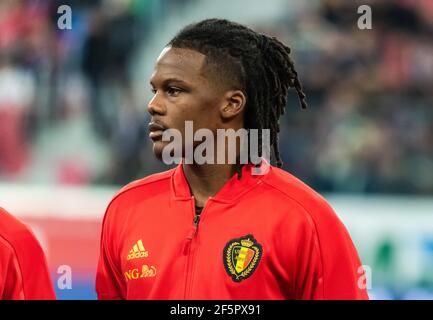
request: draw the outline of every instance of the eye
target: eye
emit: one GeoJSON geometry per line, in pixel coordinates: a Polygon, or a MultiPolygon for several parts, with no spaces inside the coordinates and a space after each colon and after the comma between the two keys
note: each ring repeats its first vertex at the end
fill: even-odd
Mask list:
{"type": "Polygon", "coordinates": [[[158,91],[154,88],[151,88],[151,90],[152,94],[156,94],[157,92],[158,91]]]}
{"type": "Polygon", "coordinates": [[[179,88],[175,87],[168,87],[166,91],[168,95],[175,97],[179,95],[183,90],[179,88]]]}

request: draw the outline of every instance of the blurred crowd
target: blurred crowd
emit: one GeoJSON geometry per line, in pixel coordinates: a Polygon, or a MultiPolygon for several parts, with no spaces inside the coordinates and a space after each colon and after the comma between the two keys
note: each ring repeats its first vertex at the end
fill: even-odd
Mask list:
{"type": "MultiPolygon", "coordinates": [[[[306,111],[299,110],[295,93],[290,96],[287,111],[281,121],[280,150],[287,170],[321,191],[433,194],[433,2],[428,0],[368,1],[373,9],[372,30],[359,30],[357,23],[358,17],[356,1],[323,0],[306,3],[295,16],[288,4],[274,20],[252,27],[280,38],[292,47],[296,66],[307,95],[309,107],[306,111]]],[[[51,182],[69,184],[123,184],[160,169],[151,153],[146,131],[146,101],[137,98],[131,68],[138,59],[150,59],[138,54],[149,38],[156,21],[163,21],[164,15],[180,7],[194,6],[194,1],[180,0],[145,0],[56,1],[19,0],[1,0],[0,5],[0,181],[51,182]],[[68,3],[73,9],[72,31],[57,28],[58,7],[68,3]]],[[[147,82],[137,86],[150,92],[147,82]]]]}
{"type": "Polygon", "coordinates": [[[123,183],[136,177],[140,170],[140,154],[144,141],[144,122],[143,103],[135,101],[132,92],[129,68],[138,45],[145,41],[149,29],[150,17],[156,1],[67,1],[1,0],[0,5],[0,131],[0,177],[8,181],[27,181],[75,184],[100,183],[123,183]],[[72,30],[58,28],[58,21],[63,11],[57,12],[60,5],[67,5],[71,8],[72,30]]]}
{"type": "Polygon", "coordinates": [[[301,15],[294,16],[289,13],[286,19],[281,19],[271,31],[292,44],[298,69],[308,97],[310,109],[305,112],[298,110],[295,94],[289,106],[289,113],[285,118],[281,147],[286,169],[320,190],[341,192],[433,194],[433,1],[363,1],[372,7],[372,29],[360,30],[357,23],[358,17],[357,8],[361,1],[321,1],[319,6],[304,9],[301,15]]]}

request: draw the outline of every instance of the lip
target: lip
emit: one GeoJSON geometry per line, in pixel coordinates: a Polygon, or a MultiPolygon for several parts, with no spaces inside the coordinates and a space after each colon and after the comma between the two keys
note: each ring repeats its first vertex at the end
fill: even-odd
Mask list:
{"type": "Polygon", "coordinates": [[[157,141],[162,139],[163,131],[159,130],[155,131],[151,131],[149,134],[149,138],[154,141],[157,141]]]}
{"type": "Polygon", "coordinates": [[[153,140],[153,141],[160,140],[162,137],[163,132],[167,129],[162,125],[156,122],[151,122],[148,124],[149,132],[149,138],[153,140]]]}

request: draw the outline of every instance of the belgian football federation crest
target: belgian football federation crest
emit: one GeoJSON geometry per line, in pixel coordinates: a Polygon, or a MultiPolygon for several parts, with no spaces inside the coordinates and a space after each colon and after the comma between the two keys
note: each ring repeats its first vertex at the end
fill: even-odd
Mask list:
{"type": "Polygon", "coordinates": [[[223,252],[223,260],[226,271],[231,277],[234,282],[239,282],[251,276],[251,275],[257,267],[260,261],[262,254],[262,247],[256,240],[253,235],[247,235],[240,238],[230,240],[226,245],[223,252]]]}

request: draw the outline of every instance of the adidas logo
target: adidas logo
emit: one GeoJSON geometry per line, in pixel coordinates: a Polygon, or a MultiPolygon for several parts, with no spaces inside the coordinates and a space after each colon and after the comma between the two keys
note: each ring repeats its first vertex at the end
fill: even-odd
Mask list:
{"type": "Polygon", "coordinates": [[[146,251],[144,247],[141,239],[137,241],[137,242],[129,252],[129,253],[127,257],[128,262],[130,260],[148,257],[148,251],[146,251]]]}

